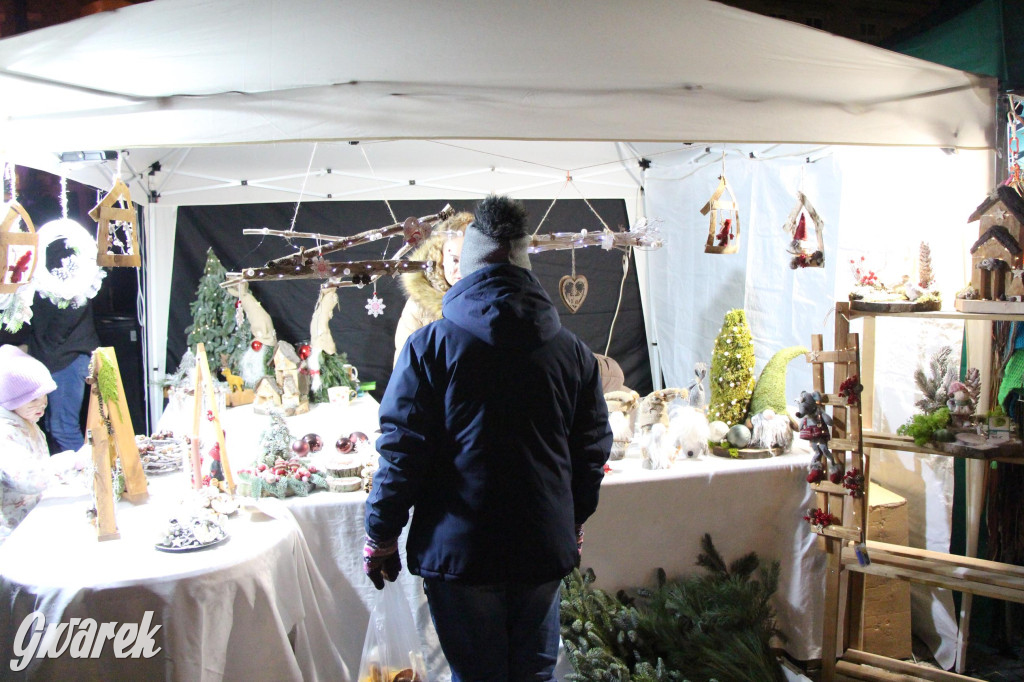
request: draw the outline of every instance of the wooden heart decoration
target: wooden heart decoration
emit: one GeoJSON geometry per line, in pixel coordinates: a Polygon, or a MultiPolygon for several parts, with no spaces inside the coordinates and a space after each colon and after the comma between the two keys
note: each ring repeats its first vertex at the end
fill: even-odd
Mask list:
{"type": "Polygon", "coordinates": [[[565,305],[572,313],[576,313],[582,305],[588,293],[588,280],[584,275],[572,276],[567,275],[560,278],[559,291],[562,300],[565,305]]]}

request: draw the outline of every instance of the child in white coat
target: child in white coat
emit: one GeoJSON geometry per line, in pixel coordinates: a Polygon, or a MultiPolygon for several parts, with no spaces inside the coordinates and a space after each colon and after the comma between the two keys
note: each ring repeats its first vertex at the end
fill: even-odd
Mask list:
{"type": "Polygon", "coordinates": [[[52,476],[48,446],[44,435],[37,425],[47,406],[47,395],[57,387],[45,365],[14,346],[4,344],[0,349],[0,543],[6,538],[38,503],[52,476]]]}

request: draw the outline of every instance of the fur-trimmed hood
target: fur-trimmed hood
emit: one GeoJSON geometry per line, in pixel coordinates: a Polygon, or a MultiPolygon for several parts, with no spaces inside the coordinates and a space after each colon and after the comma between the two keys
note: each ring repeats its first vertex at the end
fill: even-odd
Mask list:
{"type": "Polygon", "coordinates": [[[431,237],[409,254],[409,260],[433,261],[435,265],[432,269],[403,274],[400,278],[400,284],[407,296],[436,318],[441,318],[442,298],[451,286],[445,280],[442,262],[443,256],[443,247],[449,236],[443,233],[431,237]]]}
{"type": "Polygon", "coordinates": [[[400,284],[408,297],[436,319],[440,319],[442,312],[442,300],[445,293],[451,288],[444,276],[443,259],[443,251],[444,245],[454,231],[464,233],[469,224],[473,219],[473,215],[467,212],[459,212],[439,225],[435,233],[409,254],[409,260],[434,261],[433,269],[403,274],[400,278],[400,284]]]}

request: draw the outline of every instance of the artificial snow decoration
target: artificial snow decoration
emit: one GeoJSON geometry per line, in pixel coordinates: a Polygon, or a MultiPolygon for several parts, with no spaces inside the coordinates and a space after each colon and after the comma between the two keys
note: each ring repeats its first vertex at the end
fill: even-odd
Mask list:
{"type": "Polygon", "coordinates": [[[375,318],[384,314],[384,310],[386,306],[382,299],[377,296],[375,291],[371,298],[367,299],[367,303],[365,307],[369,315],[375,318]]]}
{"type": "Polygon", "coordinates": [[[60,308],[79,308],[98,293],[106,273],[97,263],[96,243],[85,229],[73,220],[63,218],[46,223],[38,232],[38,253],[45,254],[49,245],[60,238],[73,253],[62,259],[61,266],[50,271],[43,267],[36,270],[34,281],[36,291],[60,308]]]}

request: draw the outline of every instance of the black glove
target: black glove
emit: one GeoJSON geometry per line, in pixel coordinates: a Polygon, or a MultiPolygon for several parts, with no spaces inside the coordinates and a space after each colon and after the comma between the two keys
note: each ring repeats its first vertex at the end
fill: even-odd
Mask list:
{"type": "Polygon", "coordinates": [[[395,582],[402,568],[401,560],[398,551],[397,538],[387,542],[378,542],[367,536],[363,551],[364,573],[370,578],[377,590],[382,590],[384,586],[384,581],[395,582]]]}

